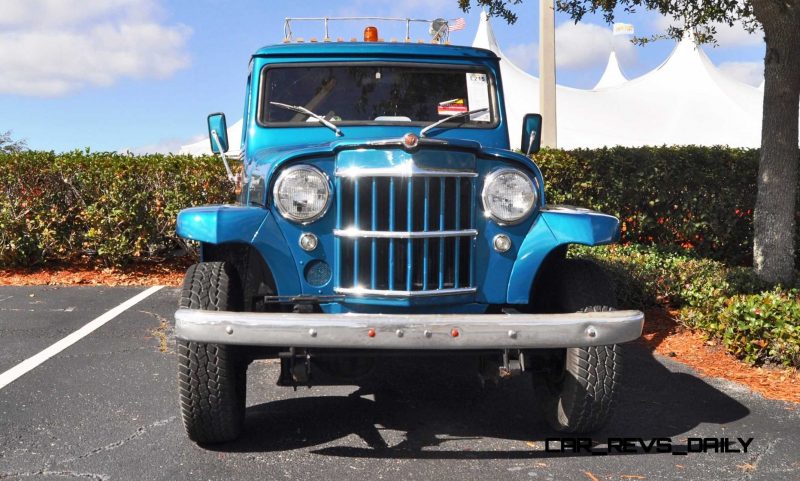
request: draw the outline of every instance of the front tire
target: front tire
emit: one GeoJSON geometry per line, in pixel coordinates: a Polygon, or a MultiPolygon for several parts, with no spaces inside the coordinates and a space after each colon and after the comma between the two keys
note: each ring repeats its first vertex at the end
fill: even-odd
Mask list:
{"type": "MultiPolygon", "coordinates": [[[[603,427],[610,419],[620,385],[622,372],[622,359],[621,346],[611,345],[580,347],[560,350],[547,359],[548,369],[534,377],[535,386],[547,422],[557,431],[573,433],[591,433],[603,427]]],[[[615,300],[613,285],[601,267],[590,261],[579,259],[569,259],[561,262],[553,287],[554,298],[561,312],[597,312],[614,310],[615,300]]]]}
{"type": "MultiPolygon", "coordinates": [[[[232,441],[239,436],[243,428],[245,413],[246,381],[247,364],[235,346],[220,344],[208,344],[178,340],[179,380],[179,393],[181,413],[184,426],[189,438],[198,443],[218,443],[232,441]]],[[[242,297],[236,274],[229,264],[222,262],[201,262],[190,267],[186,274],[180,300],[180,308],[224,311],[235,311],[240,309],[242,297]]]]}

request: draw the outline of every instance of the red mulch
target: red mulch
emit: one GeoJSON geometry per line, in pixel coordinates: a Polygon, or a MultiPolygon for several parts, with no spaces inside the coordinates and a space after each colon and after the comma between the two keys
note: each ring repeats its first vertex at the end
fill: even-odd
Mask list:
{"type": "MultiPolygon", "coordinates": [[[[777,367],[752,367],[738,360],[712,341],[706,341],[702,334],[685,328],[667,311],[659,308],[646,311],[646,322],[641,342],[654,351],[688,365],[708,376],[719,377],[743,384],[767,398],[800,403],[800,374],[797,370],[777,367]]],[[[147,286],[152,285],[181,286],[186,268],[193,262],[185,257],[161,262],[143,262],[120,268],[112,268],[87,264],[75,264],[37,268],[0,269],[0,285],[93,285],[116,286],[147,286]]]]}
{"type": "Polygon", "coordinates": [[[754,367],[741,362],[714,341],[707,341],[701,333],[692,331],[679,324],[671,313],[662,309],[654,309],[646,311],[646,320],[641,342],[659,354],[670,357],[695,369],[708,376],[722,378],[743,384],[767,398],[800,403],[800,373],[795,369],[768,366],[762,367],[754,367]]]}
{"type": "Polygon", "coordinates": [[[175,286],[181,286],[186,268],[193,262],[187,258],[178,258],[157,262],[140,262],[124,267],[108,267],[85,263],[80,263],[30,268],[0,268],[0,285],[93,285],[116,286],[150,286],[154,285],[175,286]]]}

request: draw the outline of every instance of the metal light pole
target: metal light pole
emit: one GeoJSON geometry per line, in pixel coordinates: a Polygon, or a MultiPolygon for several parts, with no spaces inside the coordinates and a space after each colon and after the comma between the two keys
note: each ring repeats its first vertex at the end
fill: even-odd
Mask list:
{"type": "Polygon", "coordinates": [[[539,90],[540,110],[543,119],[541,145],[544,147],[557,148],[556,109],[556,82],[555,59],[555,21],[554,0],[540,0],[540,15],[539,68],[540,92],[539,90]]]}

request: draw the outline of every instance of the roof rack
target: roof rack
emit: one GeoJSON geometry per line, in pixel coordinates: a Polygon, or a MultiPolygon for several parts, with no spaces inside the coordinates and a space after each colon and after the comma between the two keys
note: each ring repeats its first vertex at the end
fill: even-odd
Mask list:
{"type": "Polygon", "coordinates": [[[447,19],[438,18],[433,20],[408,18],[390,17],[377,17],[365,16],[363,17],[305,17],[285,18],[284,27],[284,42],[291,42],[293,38],[291,27],[291,22],[323,22],[324,30],[323,42],[328,42],[332,41],[329,35],[329,22],[334,21],[362,21],[366,20],[375,21],[381,21],[404,22],[406,26],[405,42],[410,42],[410,27],[412,22],[417,23],[425,23],[429,24],[429,32],[434,42],[445,43],[449,41],[449,24],[447,19]]]}

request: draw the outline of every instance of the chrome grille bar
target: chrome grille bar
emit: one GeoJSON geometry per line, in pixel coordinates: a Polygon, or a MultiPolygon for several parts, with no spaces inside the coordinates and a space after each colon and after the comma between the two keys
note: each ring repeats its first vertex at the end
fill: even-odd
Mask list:
{"type": "MultiPolygon", "coordinates": [[[[406,260],[407,264],[406,277],[406,290],[411,292],[413,283],[413,243],[410,238],[406,241],[407,249],[407,256],[406,260]]],[[[407,216],[406,225],[409,230],[413,224],[413,178],[409,177],[407,181],[407,216]]]]}
{"type": "Polygon", "coordinates": [[[391,298],[392,297],[426,297],[446,295],[452,295],[471,294],[476,292],[476,288],[472,287],[468,288],[449,289],[418,290],[414,291],[404,290],[376,290],[361,288],[360,287],[346,288],[339,287],[334,289],[335,293],[354,296],[374,296],[391,298]]]}
{"type": "MultiPolygon", "coordinates": [[[[455,224],[454,229],[459,230],[460,229],[461,217],[461,183],[456,181],[455,196],[455,224]]],[[[460,260],[460,242],[455,242],[454,251],[454,288],[459,288],[460,260]]]]}
{"type": "MultiPolygon", "coordinates": [[[[395,282],[394,283],[395,275],[395,240],[390,238],[389,243],[389,251],[388,284],[389,290],[394,290],[395,282]]],[[[390,177],[389,208],[389,230],[390,232],[395,230],[395,222],[396,224],[395,213],[396,208],[395,201],[395,179],[390,177]]]]}
{"type": "MultiPolygon", "coordinates": [[[[475,178],[471,179],[471,194],[472,204],[470,214],[470,225],[474,227],[476,224],[475,216],[476,216],[477,182],[475,178]]],[[[469,285],[474,285],[474,267],[475,241],[473,238],[470,243],[470,252],[469,275],[469,285]]]]}
{"type": "MultiPolygon", "coordinates": [[[[439,203],[439,230],[443,232],[446,228],[445,223],[445,199],[446,185],[445,178],[440,178],[439,203]]],[[[445,242],[444,238],[439,238],[439,251],[438,266],[439,270],[438,281],[438,289],[444,289],[444,256],[445,242]]]]}
{"type": "Polygon", "coordinates": [[[464,171],[452,169],[428,169],[419,167],[412,163],[406,163],[391,167],[371,168],[349,167],[337,169],[335,176],[345,178],[382,177],[399,177],[401,178],[414,177],[418,178],[423,177],[461,177],[472,178],[477,177],[477,173],[473,171],[464,171]]]}
{"type": "Polygon", "coordinates": [[[351,228],[347,229],[338,229],[334,230],[334,235],[338,237],[353,238],[377,238],[400,239],[423,239],[438,238],[461,237],[474,237],[478,235],[478,231],[474,229],[442,231],[414,231],[410,232],[404,231],[372,231],[351,228]]]}
{"type": "MultiPolygon", "coordinates": [[[[378,210],[377,189],[377,178],[372,178],[372,194],[371,203],[372,207],[371,212],[371,231],[377,231],[377,214],[378,210]]],[[[371,273],[370,285],[372,289],[376,289],[377,261],[377,242],[374,237],[371,242],[371,266],[370,275],[371,273]]]]}
{"type": "MultiPolygon", "coordinates": [[[[354,219],[354,224],[357,229],[359,225],[360,210],[359,209],[359,182],[357,179],[354,183],[353,194],[354,201],[353,205],[354,219]]],[[[358,277],[359,269],[359,239],[355,237],[353,245],[353,269],[354,275],[353,282],[355,286],[359,281],[358,277]]]]}
{"type": "MultiPolygon", "coordinates": [[[[424,231],[427,235],[429,230],[430,212],[430,178],[426,176],[425,181],[424,210],[424,231]]],[[[424,291],[428,289],[429,259],[429,237],[425,237],[423,243],[423,285],[422,290],[424,291]]]]}
{"type": "MultiPolygon", "coordinates": [[[[341,265],[341,243],[339,237],[334,236],[334,250],[337,254],[334,259],[335,286],[343,285],[341,276],[342,272],[341,265]]],[[[342,191],[342,183],[340,178],[336,177],[335,180],[335,187],[337,195],[335,195],[336,201],[336,229],[340,229],[342,220],[342,195],[340,195],[342,191]]]]}

